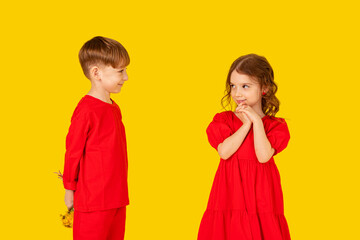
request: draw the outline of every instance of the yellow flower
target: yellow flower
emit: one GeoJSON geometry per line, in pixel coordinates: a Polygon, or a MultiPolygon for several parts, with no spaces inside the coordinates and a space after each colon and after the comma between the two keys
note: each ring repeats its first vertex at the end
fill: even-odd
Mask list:
{"type": "Polygon", "coordinates": [[[63,175],[60,170],[58,172],[54,172],[58,177],[59,179],[63,180],[63,175]]]}
{"type": "Polygon", "coordinates": [[[62,214],[60,215],[63,225],[68,228],[72,228],[73,224],[74,213],[74,209],[72,208],[73,209],[69,210],[63,215],[62,214]]]}
{"type": "MultiPolygon", "coordinates": [[[[65,215],[60,214],[61,219],[64,226],[68,228],[72,228],[73,224],[74,213],[74,209],[73,208],[69,210],[64,214],[65,215]]],[[[58,177],[58,178],[62,180],[63,178],[63,176],[60,170],[58,172],[54,172],[58,177]]]]}

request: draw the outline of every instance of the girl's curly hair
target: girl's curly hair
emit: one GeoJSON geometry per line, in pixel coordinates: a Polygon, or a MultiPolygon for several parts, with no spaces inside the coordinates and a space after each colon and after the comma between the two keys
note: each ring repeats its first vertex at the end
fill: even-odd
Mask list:
{"type": "Polygon", "coordinates": [[[234,70],[238,73],[245,74],[249,76],[254,78],[259,84],[261,89],[266,89],[266,94],[262,96],[262,109],[265,115],[274,116],[279,111],[279,107],[280,103],[278,99],[275,95],[277,91],[278,87],[274,81],[274,73],[272,68],[269,63],[265,57],[254,54],[249,54],[240,57],[233,62],[228,73],[226,83],[225,96],[221,99],[221,104],[225,110],[230,104],[231,111],[233,108],[231,98],[231,94],[230,79],[231,75],[234,70]]]}

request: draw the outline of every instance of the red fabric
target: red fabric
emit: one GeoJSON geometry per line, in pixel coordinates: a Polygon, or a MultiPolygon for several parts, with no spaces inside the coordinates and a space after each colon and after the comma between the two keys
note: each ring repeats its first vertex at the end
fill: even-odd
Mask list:
{"type": "Polygon", "coordinates": [[[88,212],[80,212],[75,210],[74,214],[73,237],[74,240],[123,240],[125,231],[126,207],[122,207],[120,208],[100,211],[88,212]]]}
{"type": "MultiPolygon", "coordinates": [[[[280,181],[280,176],[273,157],[266,163],[259,163],[257,159],[254,147],[254,143],[253,128],[252,127],[239,149],[227,160],[220,160],[219,166],[215,176],[207,207],[201,222],[197,240],[290,240],[290,234],[284,214],[283,203],[283,196],[280,181]]],[[[218,145],[240,128],[242,124],[241,120],[231,111],[217,113],[207,129],[207,133],[210,144],[216,149],[218,145]]],[[[266,116],[262,119],[267,136],[276,154],[285,149],[288,143],[290,136],[287,125],[284,119],[266,116]]]]}
{"type": "Polygon", "coordinates": [[[65,189],[75,190],[74,197],[74,210],[85,212],[103,210],[121,207],[125,206],[129,204],[127,179],[128,165],[125,131],[119,106],[112,99],[112,104],[107,103],[89,95],[85,95],[78,104],[71,119],[71,124],[66,139],[66,145],[65,162],[63,176],[63,181],[65,189]]]}

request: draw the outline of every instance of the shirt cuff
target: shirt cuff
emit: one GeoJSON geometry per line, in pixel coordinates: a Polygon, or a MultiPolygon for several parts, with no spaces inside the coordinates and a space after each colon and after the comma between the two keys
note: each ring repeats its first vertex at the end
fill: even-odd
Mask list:
{"type": "Polygon", "coordinates": [[[64,188],[70,190],[74,190],[75,192],[76,188],[77,182],[73,181],[75,182],[63,182],[64,188]]]}

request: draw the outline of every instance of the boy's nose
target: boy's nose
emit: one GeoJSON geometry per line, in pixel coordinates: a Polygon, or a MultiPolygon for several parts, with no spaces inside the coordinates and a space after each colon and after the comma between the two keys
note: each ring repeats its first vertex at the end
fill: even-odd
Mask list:
{"type": "Polygon", "coordinates": [[[125,81],[129,80],[128,79],[128,76],[126,72],[125,73],[123,79],[125,81]]]}

